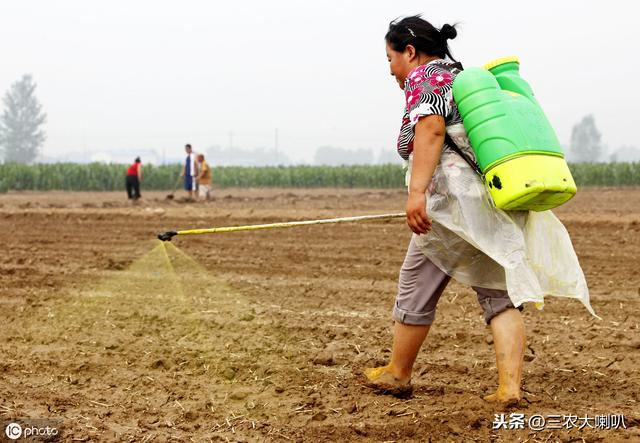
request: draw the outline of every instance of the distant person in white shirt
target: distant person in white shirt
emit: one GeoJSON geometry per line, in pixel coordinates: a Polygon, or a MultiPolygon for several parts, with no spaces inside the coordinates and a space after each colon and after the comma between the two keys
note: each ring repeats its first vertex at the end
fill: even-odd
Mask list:
{"type": "Polygon", "coordinates": [[[188,194],[188,199],[193,199],[197,184],[197,168],[196,157],[194,153],[190,144],[185,144],[185,150],[187,154],[184,165],[183,164],[181,175],[184,179],[184,187],[188,194]]]}

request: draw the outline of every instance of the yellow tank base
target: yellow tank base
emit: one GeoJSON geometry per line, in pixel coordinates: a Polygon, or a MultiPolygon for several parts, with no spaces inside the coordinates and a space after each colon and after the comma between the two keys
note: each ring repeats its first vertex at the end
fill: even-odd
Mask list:
{"type": "Polygon", "coordinates": [[[536,154],[525,154],[505,161],[489,169],[485,174],[485,181],[497,207],[504,210],[522,210],[543,211],[557,207],[571,199],[578,191],[567,164],[564,158],[552,155],[536,154]]]}

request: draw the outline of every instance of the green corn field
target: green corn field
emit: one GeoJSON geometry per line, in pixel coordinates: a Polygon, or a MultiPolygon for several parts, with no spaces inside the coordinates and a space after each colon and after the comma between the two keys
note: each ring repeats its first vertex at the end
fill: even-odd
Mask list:
{"type": "MultiPolygon", "coordinates": [[[[295,188],[333,187],[342,188],[402,188],[404,184],[404,171],[400,165],[384,164],[385,165],[323,166],[302,166],[237,167],[231,166],[213,167],[213,176],[214,186],[219,188],[232,187],[272,187],[295,188]]],[[[0,164],[0,192],[29,190],[36,191],[60,190],[67,191],[121,191],[124,187],[126,165],[97,163],[85,164],[60,163],[56,164],[27,164],[0,164]]],[[[640,163],[582,163],[570,165],[573,176],[578,186],[640,186],[640,163]]],[[[175,186],[179,176],[181,165],[176,164],[160,166],[144,165],[144,173],[143,190],[170,190],[175,186]]]]}

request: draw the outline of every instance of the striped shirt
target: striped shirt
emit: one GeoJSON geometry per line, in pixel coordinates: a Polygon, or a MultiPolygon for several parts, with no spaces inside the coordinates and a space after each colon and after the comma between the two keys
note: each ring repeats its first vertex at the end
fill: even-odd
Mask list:
{"type": "MultiPolygon", "coordinates": [[[[456,105],[453,100],[452,87],[453,81],[462,68],[460,64],[442,59],[438,59],[417,67],[412,70],[407,77],[404,88],[406,103],[397,145],[398,154],[406,161],[413,150],[413,143],[415,135],[415,125],[421,117],[432,115],[439,115],[444,117],[446,126],[463,123],[456,105]]],[[[443,150],[450,150],[446,143],[443,150]]]]}

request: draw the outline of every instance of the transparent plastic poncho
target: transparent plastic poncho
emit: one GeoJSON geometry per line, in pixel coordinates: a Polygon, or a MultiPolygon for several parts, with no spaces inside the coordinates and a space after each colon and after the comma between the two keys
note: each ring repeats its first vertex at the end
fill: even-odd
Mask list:
{"type": "MultiPolygon", "coordinates": [[[[540,309],[543,305],[545,296],[551,295],[578,299],[595,316],[589,300],[589,294],[585,278],[567,231],[563,225],[551,211],[503,211],[495,207],[489,193],[481,179],[458,153],[444,150],[427,192],[427,212],[432,221],[432,230],[425,235],[414,235],[414,240],[426,256],[444,272],[463,284],[494,289],[506,289],[514,305],[519,306],[526,302],[534,302],[540,309]]],[[[463,151],[472,152],[467,135],[462,125],[447,126],[447,132],[463,151]]],[[[407,165],[406,183],[409,184],[412,156],[407,165]]]]}

